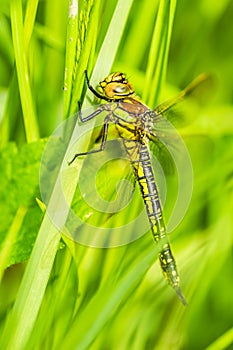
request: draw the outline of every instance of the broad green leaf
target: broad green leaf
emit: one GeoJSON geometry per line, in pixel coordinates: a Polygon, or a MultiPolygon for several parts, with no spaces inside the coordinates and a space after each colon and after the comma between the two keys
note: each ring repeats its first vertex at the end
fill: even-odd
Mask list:
{"type": "Polygon", "coordinates": [[[23,205],[26,209],[25,217],[20,230],[18,233],[16,240],[7,264],[8,266],[14,264],[24,261],[28,259],[35,241],[40,223],[43,215],[36,201],[36,197],[40,197],[39,189],[38,185],[39,181],[39,170],[42,153],[46,142],[46,140],[40,140],[40,141],[24,145],[19,150],[13,142],[9,144],[0,152],[0,181],[1,185],[0,194],[0,238],[2,243],[15,216],[19,207],[23,205]]]}

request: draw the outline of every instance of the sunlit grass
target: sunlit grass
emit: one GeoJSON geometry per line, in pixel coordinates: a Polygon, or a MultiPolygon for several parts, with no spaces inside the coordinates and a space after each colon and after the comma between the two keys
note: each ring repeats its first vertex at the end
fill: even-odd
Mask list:
{"type": "MultiPolygon", "coordinates": [[[[34,224],[34,229],[40,235],[27,266],[22,285],[16,276],[22,266],[13,266],[5,272],[0,288],[1,309],[1,346],[5,349],[32,349],[189,349],[230,349],[233,343],[232,328],[233,293],[232,275],[233,211],[232,180],[233,130],[232,81],[231,23],[233,8],[229,0],[215,7],[212,2],[198,2],[180,1],[175,2],[159,1],[79,1],[78,12],[68,13],[68,6],[75,5],[73,1],[58,3],[54,1],[39,2],[31,0],[22,6],[21,2],[4,0],[0,6],[1,33],[3,39],[0,45],[0,88],[1,99],[4,103],[0,129],[1,161],[3,191],[1,205],[2,241],[8,231],[15,241],[13,229],[26,231],[21,245],[26,246],[31,227],[19,218],[19,209],[13,206],[10,212],[6,207],[17,198],[17,190],[22,197],[23,169],[19,183],[11,174],[11,167],[15,166],[17,154],[10,151],[10,141],[19,146],[50,134],[59,121],[78,111],[78,101],[83,101],[86,89],[83,72],[87,68],[94,86],[113,69],[123,71],[129,76],[140,96],[144,96],[150,106],[162,101],[159,96],[171,97],[202,71],[212,73],[215,83],[209,98],[195,109],[194,122],[182,130],[193,163],[194,175],[193,196],[189,210],[181,223],[171,236],[171,240],[181,277],[181,285],[189,305],[184,309],[173,291],[163,279],[156,257],[156,248],[150,233],[126,246],[109,249],[101,249],[85,247],[65,238],[65,247],[57,252],[60,234],[46,217],[40,229],[38,222],[34,224]],[[8,175],[11,180],[11,192],[6,193],[8,175]],[[156,22],[158,8],[165,15],[156,22]],[[8,229],[3,225],[5,220],[9,221],[8,229]],[[7,317],[10,327],[5,329],[7,317]]],[[[35,185],[35,194],[26,204],[27,209],[36,211],[35,217],[42,215],[34,197],[41,197],[35,185]]],[[[25,172],[32,172],[32,179],[38,176],[34,168],[30,170],[30,164],[33,160],[33,152],[25,154],[25,172]]],[[[0,272],[7,264],[8,255],[14,247],[7,247],[7,252],[2,248],[3,261],[0,272]]],[[[90,104],[93,99],[90,93],[83,104],[90,104]]],[[[75,178],[69,189],[70,193],[75,192],[75,178]]]]}

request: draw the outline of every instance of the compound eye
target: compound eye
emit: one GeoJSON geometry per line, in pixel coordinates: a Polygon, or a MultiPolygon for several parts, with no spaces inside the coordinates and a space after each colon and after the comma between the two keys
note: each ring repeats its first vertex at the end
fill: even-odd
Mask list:
{"type": "Polygon", "coordinates": [[[128,87],[126,86],[117,86],[114,90],[115,93],[121,94],[128,93],[128,87]]]}

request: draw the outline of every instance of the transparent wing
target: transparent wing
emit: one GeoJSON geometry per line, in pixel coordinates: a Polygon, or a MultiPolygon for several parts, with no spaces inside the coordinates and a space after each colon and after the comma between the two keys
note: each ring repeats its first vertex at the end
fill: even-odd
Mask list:
{"type": "MultiPolygon", "coordinates": [[[[132,190],[133,177],[130,165],[124,154],[119,141],[117,140],[112,140],[107,142],[105,149],[102,152],[90,154],[82,156],[82,167],[80,171],[79,180],[73,202],[78,202],[79,198],[83,198],[88,205],[94,210],[105,213],[110,215],[126,205],[131,196],[132,190]]],[[[78,167],[80,163],[76,162],[76,166],[78,167]]]]}
{"type": "Polygon", "coordinates": [[[200,111],[200,105],[206,97],[206,93],[211,91],[212,80],[210,76],[206,74],[202,74],[195,79],[183,90],[175,97],[168,100],[158,105],[150,114],[151,124],[150,133],[155,136],[151,144],[151,149],[164,167],[164,169],[167,174],[174,174],[174,162],[173,158],[178,156],[179,154],[181,158],[184,151],[183,143],[181,140],[182,133],[185,127],[190,126],[194,122],[197,115],[200,111]]]}
{"type": "Polygon", "coordinates": [[[153,119],[153,123],[151,123],[150,132],[150,150],[153,155],[157,160],[161,166],[165,174],[168,175],[174,174],[175,169],[174,167],[174,163],[172,158],[171,153],[178,152],[177,143],[178,132],[174,127],[172,123],[171,123],[161,115],[155,116],[154,112],[152,112],[153,119]]]}
{"type": "Polygon", "coordinates": [[[125,244],[134,239],[138,235],[142,235],[142,231],[134,232],[134,225],[140,227],[133,222],[143,210],[144,213],[143,202],[138,194],[138,190],[135,184],[133,175],[130,164],[121,147],[121,143],[117,140],[107,142],[106,149],[100,153],[85,156],[71,207],[72,211],[67,226],[73,237],[77,241],[88,245],[105,247],[110,245],[115,246],[125,244]],[[76,221],[77,216],[82,220],[76,221]]]}
{"type": "MultiPolygon", "coordinates": [[[[125,244],[141,236],[145,231],[141,230],[141,220],[147,223],[142,199],[138,193],[130,163],[122,145],[122,140],[116,137],[114,125],[109,124],[108,135],[106,145],[103,151],[86,155],[76,158],[67,171],[64,182],[69,183],[72,179],[72,171],[79,172],[78,180],[66,226],[68,233],[73,239],[86,245],[99,246],[104,247],[109,245],[114,246],[125,244]]],[[[68,162],[72,158],[75,153],[82,153],[84,144],[84,151],[90,151],[98,149],[102,138],[101,134],[103,123],[103,115],[99,121],[97,117],[94,129],[93,126],[85,136],[86,142],[82,141],[82,136],[78,137],[76,141],[72,146],[69,152],[68,162]]],[[[79,128],[85,127],[81,122],[79,128]]]]}
{"type": "Polygon", "coordinates": [[[158,105],[154,110],[157,115],[159,115],[163,114],[169,110],[180,102],[181,102],[186,98],[190,96],[193,96],[198,95],[199,99],[204,90],[205,92],[207,91],[207,87],[209,87],[212,82],[211,76],[205,73],[204,73],[200,75],[195,79],[184,89],[175,97],[170,99],[158,105]]]}
{"type": "Polygon", "coordinates": [[[143,204],[140,198],[134,190],[135,186],[134,179],[129,162],[124,154],[119,140],[109,140],[103,152],[78,157],[69,167],[68,163],[75,153],[90,150],[98,146],[95,142],[103,124],[104,116],[99,116],[94,123],[80,123],[79,116],[75,116],[64,122],[49,139],[42,158],[40,173],[40,187],[42,200],[47,208],[47,214],[58,229],[74,240],[82,244],[103,247],[108,245],[115,246],[128,243],[131,239],[135,239],[135,231],[139,238],[142,234],[138,221],[133,220],[138,217],[137,207],[143,211],[143,204]]]}

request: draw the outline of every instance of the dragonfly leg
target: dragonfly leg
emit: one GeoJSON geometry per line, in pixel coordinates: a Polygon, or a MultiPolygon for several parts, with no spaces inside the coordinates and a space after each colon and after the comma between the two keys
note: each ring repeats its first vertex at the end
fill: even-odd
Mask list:
{"type": "Polygon", "coordinates": [[[97,97],[103,100],[105,100],[109,102],[110,101],[112,100],[110,99],[109,99],[103,95],[101,94],[93,88],[93,87],[90,83],[89,76],[88,78],[87,70],[85,70],[85,76],[87,84],[88,87],[91,92],[97,97]]]}
{"type": "Polygon", "coordinates": [[[101,106],[95,111],[86,117],[84,117],[82,116],[82,112],[80,106],[80,101],[79,103],[79,117],[81,122],[83,122],[83,123],[88,121],[92,119],[102,113],[105,109],[104,105],[101,106]]]}
{"type": "Polygon", "coordinates": [[[68,162],[68,165],[71,165],[77,157],[86,155],[100,152],[104,150],[106,143],[108,132],[108,126],[109,122],[108,118],[105,118],[104,124],[102,130],[101,129],[102,138],[101,143],[99,149],[93,150],[86,152],[79,153],[75,154],[72,160],[68,162]]]}

